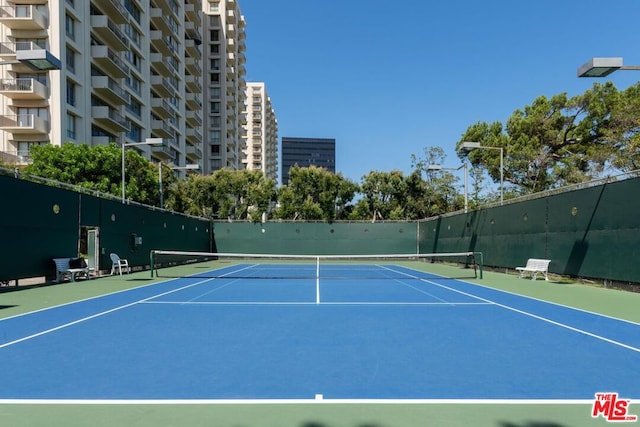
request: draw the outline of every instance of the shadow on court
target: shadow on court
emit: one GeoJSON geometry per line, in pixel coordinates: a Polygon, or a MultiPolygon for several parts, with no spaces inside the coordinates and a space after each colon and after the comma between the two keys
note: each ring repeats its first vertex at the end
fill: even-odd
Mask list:
{"type": "Polygon", "coordinates": [[[509,422],[501,422],[497,425],[500,427],[568,427],[567,425],[561,424],[554,422],[547,422],[543,421],[539,422],[534,421],[532,422],[528,422],[524,424],[517,424],[509,422]]]}
{"type": "MultiPolygon", "coordinates": [[[[308,422],[301,424],[301,426],[299,427],[334,427],[328,424],[316,422],[308,422]]],[[[387,427],[380,424],[364,423],[366,424],[359,424],[353,427],[387,427]]],[[[391,427],[393,426],[388,426],[391,427]]]]}

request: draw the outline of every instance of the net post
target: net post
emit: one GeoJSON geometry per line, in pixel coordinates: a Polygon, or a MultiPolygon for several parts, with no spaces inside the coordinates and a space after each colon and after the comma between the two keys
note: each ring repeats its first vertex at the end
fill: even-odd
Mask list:
{"type": "Polygon", "coordinates": [[[156,251],[152,250],[150,252],[150,272],[152,280],[154,276],[154,272],[155,264],[154,262],[155,258],[155,252],[156,251]]]}
{"type": "Polygon", "coordinates": [[[482,252],[477,252],[474,254],[477,254],[479,259],[479,279],[483,279],[483,256],[482,252]]]}
{"type": "Polygon", "coordinates": [[[320,304],[320,288],[319,284],[320,276],[320,257],[316,255],[316,304],[320,304]]]}

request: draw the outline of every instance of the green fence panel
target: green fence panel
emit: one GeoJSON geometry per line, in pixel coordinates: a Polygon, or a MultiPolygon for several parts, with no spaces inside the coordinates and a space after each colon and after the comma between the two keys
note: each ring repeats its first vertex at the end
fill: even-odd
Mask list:
{"type": "Polygon", "coordinates": [[[158,249],[209,252],[211,248],[211,224],[208,220],[181,215],[141,205],[131,205],[112,200],[102,200],[99,219],[100,229],[101,263],[101,269],[109,269],[111,264],[109,254],[113,252],[128,260],[130,265],[141,266],[149,266],[149,251],[158,249]]]}
{"type": "Polygon", "coordinates": [[[323,255],[384,254],[417,253],[417,223],[402,222],[396,223],[337,223],[269,222],[262,224],[235,222],[218,222],[214,224],[215,246],[218,252],[230,253],[291,254],[323,255]]]}
{"type": "Polygon", "coordinates": [[[5,202],[0,214],[0,281],[45,276],[51,281],[55,273],[53,257],[78,257],[83,228],[99,229],[100,259],[99,269],[108,271],[111,267],[109,253],[114,252],[129,260],[131,265],[145,267],[149,265],[149,254],[152,249],[165,249],[210,252],[212,248],[212,229],[210,220],[191,217],[136,204],[125,204],[115,199],[108,199],[15,178],[11,175],[0,174],[0,188],[5,202]]]}
{"type": "Polygon", "coordinates": [[[0,281],[42,276],[52,277],[55,273],[55,267],[51,259],[58,257],[74,257],[78,255],[78,194],[5,176],[0,176],[0,187],[2,191],[3,207],[0,211],[0,254],[0,281]]]}
{"type": "Polygon", "coordinates": [[[635,214],[640,207],[640,201],[631,195],[637,194],[640,189],[640,179],[630,179],[624,181],[608,183],[598,186],[549,197],[549,224],[550,258],[561,267],[558,272],[566,275],[597,278],[623,281],[640,282],[640,266],[636,261],[640,255],[640,222],[635,214]]]}

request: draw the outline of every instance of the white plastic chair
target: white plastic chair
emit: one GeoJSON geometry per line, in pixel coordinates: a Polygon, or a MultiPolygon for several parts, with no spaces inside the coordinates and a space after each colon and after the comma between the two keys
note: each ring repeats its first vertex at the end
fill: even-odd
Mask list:
{"type": "Polygon", "coordinates": [[[130,267],[128,263],[128,260],[120,258],[117,254],[111,252],[110,256],[112,263],[111,273],[109,274],[113,275],[116,271],[117,270],[118,271],[121,276],[122,274],[123,268],[125,269],[127,273],[130,273],[130,267]]]}

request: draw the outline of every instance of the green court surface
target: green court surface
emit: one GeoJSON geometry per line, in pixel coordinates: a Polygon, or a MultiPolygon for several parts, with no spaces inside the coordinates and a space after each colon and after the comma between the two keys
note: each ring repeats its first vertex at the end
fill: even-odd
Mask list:
{"type": "MultiPolygon", "coordinates": [[[[274,427],[279,426],[306,427],[339,427],[480,426],[509,427],[574,427],[611,425],[603,417],[591,418],[592,403],[587,401],[563,404],[548,401],[442,402],[338,402],[311,400],[310,401],[213,403],[209,401],[177,402],[80,402],[3,402],[0,406],[0,427],[41,426],[141,426],[183,426],[274,427]]],[[[513,274],[485,272],[483,279],[466,280],[478,284],[630,321],[640,323],[640,294],[572,283],[563,280],[551,281],[519,279],[513,274]]],[[[115,276],[50,286],[36,287],[8,292],[4,287],[0,293],[0,319],[161,281],[166,279],[151,278],[148,270],[120,277],[115,276]]],[[[457,267],[427,264],[428,270],[448,276],[460,276],[457,267]]],[[[633,401],[629,408],[629,414],[640,415],[640,402],[633,401]]],[[[640,423],[622,423],[636,426],[640,423]]]]}

